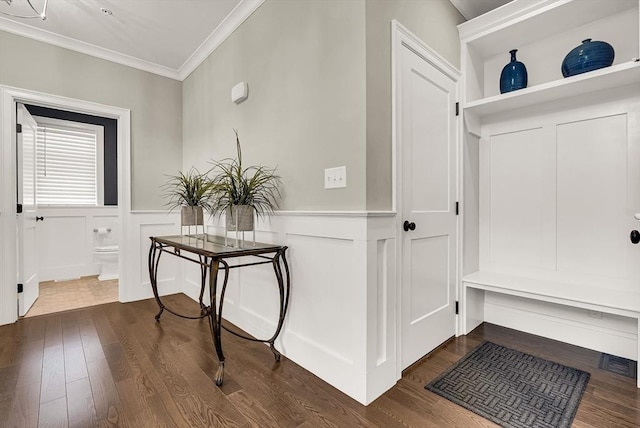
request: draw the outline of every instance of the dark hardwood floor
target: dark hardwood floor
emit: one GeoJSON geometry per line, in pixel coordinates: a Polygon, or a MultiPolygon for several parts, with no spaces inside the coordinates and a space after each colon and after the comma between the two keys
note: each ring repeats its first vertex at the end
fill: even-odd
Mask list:
{"type": "MultiPolygon", "coordinates": [[[[574,427],[640,427],[640,396],[634,380],[598,369],[600,353],[492,325],[483,325],[467,336],[454,339],[408,369],[398,384],[366,408],[284,357],[279,364],[275,363],[268,347],[223,333],[227,362],[224,386],[217,388],[213,379],[217,366],[206,321],[183,320],[166,313],[158,325],[153,318],[157,308],[153,299],[125,304],[113,303],[74,311],[24,319],[14,324],[0,327],[0,427],[77,427],[110,426],[133,427],[344,427],[490,427],[492,423],[424,389],[425,384],[485,339],[591,372],[591,378],[574,421],[574,427]]],[[[184,295],[167,296],[167,304],[197,311],[197,304],[184,295]]]]}

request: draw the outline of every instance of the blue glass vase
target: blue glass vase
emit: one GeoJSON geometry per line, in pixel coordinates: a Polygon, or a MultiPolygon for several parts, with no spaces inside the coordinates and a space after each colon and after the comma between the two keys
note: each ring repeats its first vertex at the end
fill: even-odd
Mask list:
{"type": "Polygon", "coordinates": [[[613,47],[608,43],[601,41],[593,41],[590,39],[582,40],[582,44],[570,51],[564,59],[562,63],[561,70],[564,77],[567,77],[595,70],[606,67],[611,66],[613,62],[615,54],[613,47]]]}
{"type": "Polygon", "coordinates": [[[517,48],[508,52],[511,54],[511,60],[502,70],[500,78],[500,92],[503,93],[509,92],[527,87],[528,79],[528,74],[525,65],[521,62],[516,60],[516,56],[517,48]]]}

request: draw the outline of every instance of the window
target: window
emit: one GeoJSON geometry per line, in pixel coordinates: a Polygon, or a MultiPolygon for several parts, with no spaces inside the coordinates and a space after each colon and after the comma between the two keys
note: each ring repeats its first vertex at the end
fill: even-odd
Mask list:
{"type": "Polygon", "coordinates": [[[37,205],[76,206],[98,206],[103,205],[103,184],[104,130],[102,126],[41,117],[35,117],[38,127],[36,146],[36,201],[37,205]]]}

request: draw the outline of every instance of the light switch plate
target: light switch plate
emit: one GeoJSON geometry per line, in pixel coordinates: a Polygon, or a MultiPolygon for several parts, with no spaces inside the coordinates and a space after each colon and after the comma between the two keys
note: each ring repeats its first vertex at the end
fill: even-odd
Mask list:
{"type": "Polygon", "coordinates": [[[324,188],[327,189],[343,188],[347,187],[346,166],[337,167],[325,169],[324,188]]]}

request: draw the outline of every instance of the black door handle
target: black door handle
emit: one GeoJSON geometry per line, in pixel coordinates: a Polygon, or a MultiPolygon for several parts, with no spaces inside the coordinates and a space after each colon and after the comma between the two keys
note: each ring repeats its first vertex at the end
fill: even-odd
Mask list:
{"type": "Polygon", "coordinates": [[[640,232],[637,230],[632,230],[630,234],[630,239],[633,244],[636,244],[640,243],[640,232]]]}
{"type": "Polygon", "coordinates": [[[411,230],[411,231],[415,230],[416,226],[414,222],[410,222],[407,220],[405,220],[403,226],[404,231],[408,231],[411,230]]]}
{"type": "Polygon", "coordinates": [[[40,221],[44,221],[44,217],[40,216],[36,216],[35,221],[36,219],[36,222],[40,221]]]}

